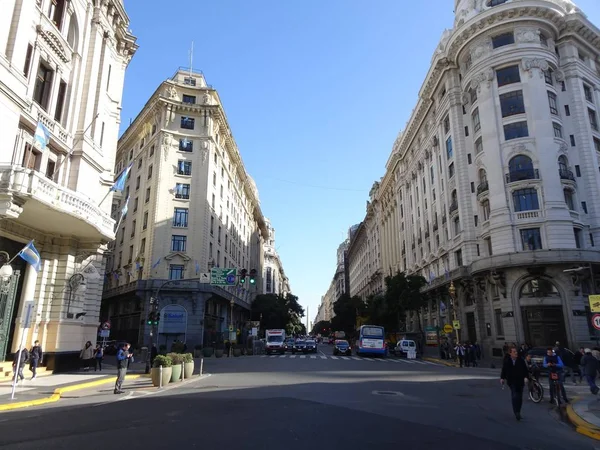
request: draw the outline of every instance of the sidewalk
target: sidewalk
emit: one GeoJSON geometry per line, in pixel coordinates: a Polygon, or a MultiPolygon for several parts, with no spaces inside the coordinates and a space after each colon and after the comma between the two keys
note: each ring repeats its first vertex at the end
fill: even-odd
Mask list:
{"type": "MultiPolygon", "coordinates": [[[[440,358],[440,353],[438,347],[425,347],[423,351],[423,359],[427,361],[433,362],[444,365],[450,367],[460,367],[460,364],[454,359],[447,359],[445,360],[440,358]]],[[[502,358],[484,358],[477,361],[479,368],[492,368],[493,363],[495,369],[501,369],[502,365],[502,358]]]]}
{"type": "Polygon", "coordinates": [[[596,440],[600,440],[600,398],[589,394],[584,397],[576,399],[571,404],[567,405],[567,416],[570,422],[574,425],[577,432],[596,440]]]}

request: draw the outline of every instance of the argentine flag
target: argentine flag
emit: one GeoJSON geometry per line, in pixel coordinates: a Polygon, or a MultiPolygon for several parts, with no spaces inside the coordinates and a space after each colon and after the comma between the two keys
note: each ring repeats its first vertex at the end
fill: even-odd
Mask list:
{"type": "Polygon", "coordinates": [[[49,142],[50,138],[50,133],[47,127],[40,121],[38,121],[34,136],[34,139],[37,144],[39,144],[40,149],[43,151],[45,150],[49,142]]]}
{"type": "Polygon", "coordinates": [[[110,191],[123,191],[125,186],[126,181],[133,164],[133,162],[131,162],[118,178],[110,189],[110,191]]]}
{"type": "Polygon", "coordinates": [[[41,268],[41,258],[37,250],[34,245],[32,240],[18,253],[18,257],[19,256],[28,263],[38,272],[41,268]]]}
{"type": "Polygon", "coordinates": [[[130,196],[128,196],[123,207],[121,211],[121,220],[124,218],[128,211],[128,205],[130,198],[130,196]]]}

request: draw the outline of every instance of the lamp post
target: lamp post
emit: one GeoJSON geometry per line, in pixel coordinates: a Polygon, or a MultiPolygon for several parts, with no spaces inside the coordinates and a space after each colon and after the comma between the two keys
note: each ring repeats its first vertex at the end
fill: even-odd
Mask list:
{"type": "Polygon", "coordinates": [[[233,326],[233,311],[234,301],[232,298],[230,301],[230,314],[229,335],[229,343],[230,341],[229,350],[229,355],[227,356],[231,357],[232,355],[232,349],[233,343],[231,338],[232,334],[233,326]]]}
{"type": "MultiPolygon", "coordinates": [[[[453,281],[451,281],[448,291],[452,302],[453,314],[453,321],[457,321],[456,306],[456,289],[454,285],[453,281]]],[[[459,329],[455,329],[456,335],[456,340],[458,344],[460,341],[459,329]]]]}

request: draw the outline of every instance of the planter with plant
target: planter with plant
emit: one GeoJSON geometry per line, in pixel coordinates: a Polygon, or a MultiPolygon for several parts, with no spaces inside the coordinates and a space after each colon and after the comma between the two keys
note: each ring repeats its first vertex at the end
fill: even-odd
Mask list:
{"type": "Polygon", "coordinates": [[[196,358],[200,358],[202,355],[202,345],[198,344],[194,346],[193,357],[196,358]]]}
{"type": "Polygon", "coordinates": [[[215,357],[219,358],[223,357],[225,349],[225,347],[224,343],[220,342],[216,344],[215,351],[215,357]]]}
{"type": "Polygon", "coordinates": [[[162,387],[169,383],[172,375],[172,361],[170,357],[165,355],[157,355],[154,360],[152,369],[151,370],[151,377],[153,385],[157,387],[161,385],[161,365],[162,367],[162,387]]]}
{"type": "Polygon", "coordinates": [[[232,352],[234,357],[238,357],[242,355],[243,353],[243,346],[238,344],[236,344],[233,346],[233,350],[232,352]]]}
{"type": "Polygon", "coordinates": [[[194,362],[193,355],[190,353],[185,353],[181,356],[183,356],[184,366],[184,375],[186,379],[192,377],[194,369],[194,362]]]}
{"type": "Polygon", "coordinates": [[[171,347],[171,352],[173,353],[177,353],[181,354],[184,353],[185,349],[185,344],[182,342],[174,342],[171,347]]]}
{"type": "Polygon", "coordinates": [[[212,347],[204,347],[202,351],[203,356],[208,358],[209,357],[213,356],[214,352],[214,348],[212,347]]]}
{"type": "Polygon", "coordinates": [[[172,373],[170,381],[173,382],[180,380],[182,372],[183,355],[178,353],[169,353],[167,356],[171,357],[172,363],[172,373]]]}

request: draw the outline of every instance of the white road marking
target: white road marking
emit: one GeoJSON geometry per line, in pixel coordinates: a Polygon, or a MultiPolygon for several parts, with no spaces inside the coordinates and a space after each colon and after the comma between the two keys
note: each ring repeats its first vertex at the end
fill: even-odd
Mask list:
{"type": "Polygon", "coordinates": [[[302,359],[306,358],[306,355],[300,355],[301,360],[302,359]]]}
{"type": "Polygon", "coordinates": [[[363,360],[361,358],[357,357],[350,357],[354,360],[358,360],[357,361],[363,360]]]}
{"type": "Polygon", "coordinates": [[[316,359],[316,356],[312,355],[309,357],[312,359],[316,359]]]}
{"type": "Polygon", "coordinates": [[[279,355],[280,358],[286,358],[287,355],[279,355]]]}
{"type": "Polygon", "coordinates": [[[321,351],[318,352],[323,356],[327,356],[321,351]]]}
{"type": "Polygon", "coordinates": [[[266,355],[261,355],[261,358],[265,358],[268,356],[266,355]]]}
{"type": "Polygon", "coordinates": [[[330,356],[331,359],[333,359],[337,360],[339,358],[335,356],[330,356]]]}
{"type": "Polygon", "coordinates": [[[372,358],[364,357],[361,359],[369,361],[374,361],[374,359],[372,358]]]}
{"type": "Polygon", "coordinates": [[[291,355],[290,358],[292,358],[292,359],[297,357],[295,356],[297,355],[291,355]]]}
{"type": "Polygon", "coordinates": [[[348,360],[350,360],[350,358],[345,356],[342,356],[341,359],[348,360]]]}
{"type": "Polygon", "coordinates": [[[278,356],[276,355],[271,355],[270,358],[275,358],[278,356]]]}
{"type": "Polygon", "coordinates": [[[323,359],[327,359],[327,356],[323,355],[321,355],[320,358],[323,359]]]}

